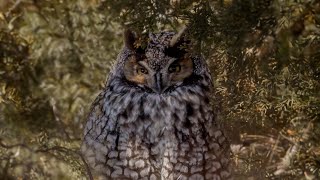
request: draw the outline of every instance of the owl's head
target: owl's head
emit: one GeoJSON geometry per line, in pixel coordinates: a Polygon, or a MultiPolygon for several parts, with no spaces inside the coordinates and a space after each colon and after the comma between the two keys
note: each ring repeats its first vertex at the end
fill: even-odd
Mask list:
{"type": "Polygon", "coordinates": [[[139,37],[133,32],[127,29],[124,34],[125,48],[126,55],[121,57],[122,71],[123,78],[131,84],[148,91],[160,94],[169,92],[178,87],[195,82],[202,77],[199,74],[199,68],[203,62],[199,62],[199,54],[197,55],[192,52],[190,47],[191,41],[187,39],[182,31],[178,33],[170,32],[150,33],[148,37],[139,37]]]}

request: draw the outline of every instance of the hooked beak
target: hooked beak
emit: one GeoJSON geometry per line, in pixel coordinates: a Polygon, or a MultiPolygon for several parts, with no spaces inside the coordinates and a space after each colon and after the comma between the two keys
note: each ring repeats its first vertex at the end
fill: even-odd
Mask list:
{"type": "Polygon", "coordinates": [[[163,89],[164,90],[162,79],[162,74],[159,72],[157,72],[154,76],[154,85],[153,87],[155,88],[153,88],[155,92],[160,93],[158,94],[162,93],[163,89]]]}

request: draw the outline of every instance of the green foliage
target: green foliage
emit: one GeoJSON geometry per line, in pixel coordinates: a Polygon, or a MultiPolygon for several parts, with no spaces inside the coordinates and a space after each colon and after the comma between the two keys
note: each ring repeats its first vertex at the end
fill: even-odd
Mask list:
{"type": "Polygon", "coordinates": [[[317,179],[320,175],[320,38],[320,3],[315,0],[306,1],[238,0],[175,0],[155,1],[147,0],[135,1],[119,0],[115,1],[83,0],[63,1],[59,0],[43,1],[0,1],[0,165],[0,178],[5,179],[77,179],[88,176],[88,172],[79,152],[82,135],[83,124],[91,103],[104,84],[106,76],[122,45],[122,33],[125,26],[143,33],[165,29],[178,30],[187,24],[190,37],[197,42],[197,48],[206,56],[215,81],[215,90],[214,107],[230,138],[234,155],[236,179],[247,179],[251,177],[258,179],[302,179],[317,179]]]}

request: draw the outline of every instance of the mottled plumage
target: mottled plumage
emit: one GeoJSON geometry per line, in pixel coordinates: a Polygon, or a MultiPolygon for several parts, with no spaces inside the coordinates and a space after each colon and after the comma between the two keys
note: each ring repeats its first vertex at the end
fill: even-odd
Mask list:
{"type": "Polygon", "coordinates": [[[229,159],[230,147],[220,127],[215,121],[209,100],[212,87],[210,75],[205,61],[200,54],[188,50],[188,41],[183,37],[179,37],[177,42],[170,42],[175,34],[171,32],[151,33],[146,41],[147,46],[143,47],[136,44],[137,38],[132,32],[126,31],[125,46],[119,55],[115,66],[109,76],[106,86],[94,102],[85,127],[82,151],[86,160],[96,174],[105,179],[199,179],[231,179],[231,169],[229,159]]]}

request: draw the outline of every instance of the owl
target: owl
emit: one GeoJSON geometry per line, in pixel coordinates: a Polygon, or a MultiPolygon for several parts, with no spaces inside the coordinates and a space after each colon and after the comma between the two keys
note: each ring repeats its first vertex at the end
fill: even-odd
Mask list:
{"type": "Polygon", "coordinates": [[[210,97],[212,86],[211,77],[205,61],[201,54],[192,50],[190,41],[184,32],[175,33],[171,32],[149,33],[148,37],[139,36],[130,30],[126,30],[124,34],[124,47],[118,57],[113,69],[110,73],[105,87],[95,100],[92,106],[86,122],[81,150],[85,159],[97,177],[104,179],[139,179],[162,180],[176,180],[231,179],[230,146],[220,126],[215,120],[210,101],[210,97]]]}

